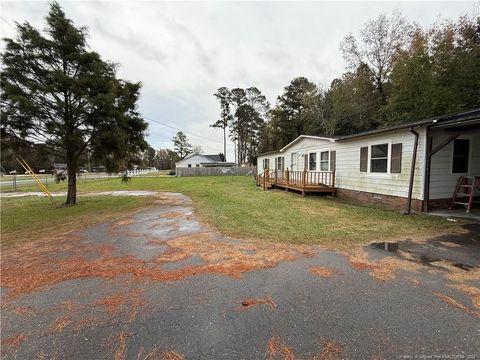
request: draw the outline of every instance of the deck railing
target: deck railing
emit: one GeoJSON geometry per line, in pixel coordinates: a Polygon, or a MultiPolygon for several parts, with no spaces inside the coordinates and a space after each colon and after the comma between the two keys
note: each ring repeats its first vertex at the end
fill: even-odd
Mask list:
{"type": "Polygon", "coordinates": [[[335,187],[335,171],[292,171],[288,170],[266,170],[262,173],[256,176],[256,185],[265,189],[272,186],[279,185],[284,185],[301,188],[316,187],[335,187]]]}

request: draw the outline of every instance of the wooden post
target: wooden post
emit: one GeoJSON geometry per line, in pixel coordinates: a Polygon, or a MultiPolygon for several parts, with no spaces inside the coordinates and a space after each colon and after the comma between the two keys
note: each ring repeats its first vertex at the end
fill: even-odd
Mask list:
{"type": "Polygon", "coordinates": [[[290,182],[289,179],[289,173],[288,166],[285,172],[285,189],[288,193],[288,187],[290,182]]]}
{"type": "Polygon", "coordinates": [[[332,173],[332,189],[333,191],[332,196],[334,197],[336,196],[335,181],[335,170],[333,170],[332,173]]]}
{"type": "Polygon", "coordinates": [[[303,198],[305,195],[305,188],[307,181],[306,176],[307,178],[307,172],[308,171],[304,170],[303,175],[303,181],[302,196],[303,198]]]}

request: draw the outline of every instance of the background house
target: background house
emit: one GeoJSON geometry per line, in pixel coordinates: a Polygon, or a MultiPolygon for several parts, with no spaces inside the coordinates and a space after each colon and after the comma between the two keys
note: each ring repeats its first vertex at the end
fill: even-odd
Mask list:
{"type": "Polygon", "coordinates": [[[176,168],[180,168],[203,167],[226,167],[235,166],[235,164],[231,162],[225,162],[225,158],[222,154],[212,155],[192,154],[179,161],[175,164],[176,168]]]}

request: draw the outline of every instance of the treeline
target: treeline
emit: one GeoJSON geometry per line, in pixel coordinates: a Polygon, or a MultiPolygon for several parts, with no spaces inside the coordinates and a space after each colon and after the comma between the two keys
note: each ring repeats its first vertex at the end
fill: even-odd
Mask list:
{"type": "Polygon", "coordinates": [[[324,88],[303,77],[294,78],[277,99],[275,106],[270,107],[265,98],[256,88],[230,90],[224,87],[220,88],[215,95],[221,104],[220,120],[211,126],[222,128],[237,145],[237,163],[254,163],[256,154],[278,149],[302,134],[334,137],[422,119],[432,116],[441,115],[480,107],[480,18],[462,17],[455,22],[445,21],[436,23],[428,29],[410,23],[397,11],[388,16],[382,15],[364,25],[358,38],[349,33],[339,45],[347,65],[347,70],[341,77],[334,79],[328,88],[324,88]]]}

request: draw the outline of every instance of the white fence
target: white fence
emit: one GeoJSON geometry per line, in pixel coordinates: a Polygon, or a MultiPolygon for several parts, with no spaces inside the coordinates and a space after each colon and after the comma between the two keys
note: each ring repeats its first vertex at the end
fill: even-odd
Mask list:
{"type": "MultiPolygon", "coordinates": [[[[15,191],[22,187],[35,186],[35,182],[29,175],[25,175],[5,175],[0,177],[0,189],[3,191],[11,190],[15,191]]],[[[77,173],[77,182],[105,179],[118,178],[123,176],[125,172],[116,173],[96,172],[89,173],[77,173]]],[[[131,170],[127,171],[127,176],[132,177],[138,177],[143,176],[148,177],[149,174],[158,173],[162,171],[151,169],[147,169],[143,170],[131,170]]],[[[46,185],[54,184],[56,179],[52,174],[48,173],[49,174],[36,174],[39,181],[46,185]]]]}
{"type": "Polygon", "coordinates": [[[256,167],[241,167],[238,166],[236,167],[182,167],[176,168],[176,176],[182,177],[191,176],[243,176],[252,175],[252,176],[256,174],[256,167]]]}
{"type": "Polygon", "coordinates": [[[128,169],[127,174],[129,177],[140,176],[159,172],[159,170],[155,169],[148,169],[140,170],[134,169],[136,170],[129,170],[128,169]]]}

